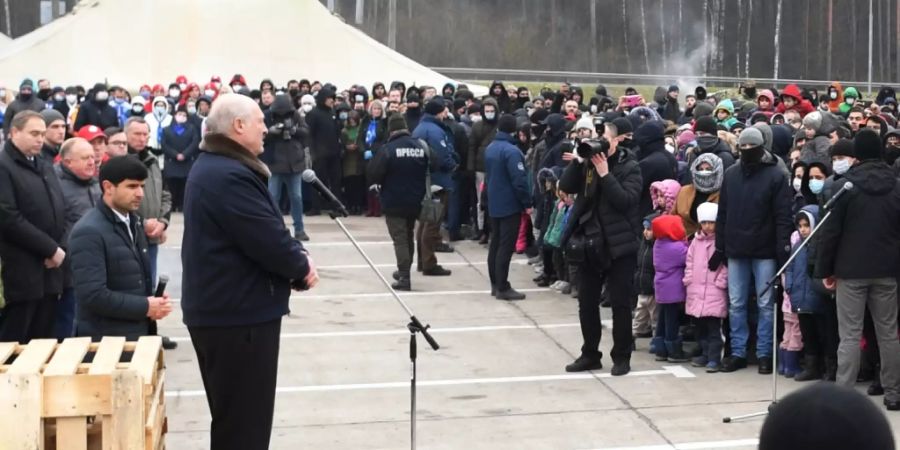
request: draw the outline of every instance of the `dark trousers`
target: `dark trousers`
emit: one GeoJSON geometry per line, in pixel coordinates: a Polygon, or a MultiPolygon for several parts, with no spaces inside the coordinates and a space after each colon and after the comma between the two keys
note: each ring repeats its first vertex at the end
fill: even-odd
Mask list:
{"type": "Polygon", "coordinates": [[[667,342],[673,342],[677,340],[679,336],[680,320],[680,303],[658,303],[658,312],[656,328],[654,337],[658,338],[662,338],[667,342]]]}
{"type": "Polygon", "coordinates": [[[412,262],[414,251],[414,236],[416,217],[412,216],[405,217],[401,216],[386,215],[385,218],[389,234],[392,240],[398,269],[401,273],[409,274],[412,262]]]}
{"type": "Polygon", "coordinates": [[[18,342],[23,344],[33,339],[44,339],[55,338],[56,310],[60,295],[48,295],[41,299],[8,302],[3,310],[3,319],[0,325],[0,342],[18,342]]]}
{"type": "Polygon", "coordinates": [[[54,329],[55,337],[60,340],[75,336],[75,321],[76,301],[74,292],[74,288],[66,288],[58,301],[56,311],[56,319],[54,329]]]}
{"type": "Polygon", "coordinates": [[[434,195],[440,200],[441,215],[438,221],[433,223],[427,222],[419,222],[416,231],[416,238],[419,250],[418,257],[419,265],[424,270],[432,269],[437,266],[438,262],[435,254],[435,250],[442,242],[441,231],[441,225],[445,218],[447,209],[448,194],[446,190],[434,195]]]}
{"type": "Polygon", "coordinates": [[[602,332],[599,303],[604,284],[607,284],[607,296],[612,307],[613,323],[613,344],[611,355],[614,362],[630,361],[632,346],[632,334],[631,323],[632,319],[631,302],[633,294],[633,278],[636,267],[636,255],[629,255],[613,260],[608,268],[603,269],[603,262],[589,254],[584,263],[580,264],[578,300],[579,304],[579,317],[583,339],[582,355],[593,358],[600,357],[599,346],[602,332]]]}
{"type": "Polygon", "coordinates": [[[186,182],[186,178],[182,178],[170,177],[165,180],[172,199],[172,207],[173,211],[183,211],[184,198],[186,182]]]}
{"type": "Polygon", "coordinates": [[[797,314],[801,331],[804,350],[804,355],[815,356],[823,360],[826,358],[836,360],[839,341],[838,327],[834,301],[825,301],[830,310],[824,313],[818,314],[797,314]]]}
{"type": "Polygon", "coordinates": [[[490,237],[488,257],[488,268],[491,284],[499,292],[506,291],[511,288],[508,280],[509,270],[511,259],[514,252],[522,213],[516,213],[505,217],[490,218],[493,232],[490,237]]]}
{"type": "MultiPolygon", "coordinates": [[[[342,177],[342,167],[341,158],[336,157],[326,157],[314,158],[313,168],[317,176],[330,191],[338,196],[342,191],[341,185],[342,177]]],[[[328,200],[323,198],[318,194],[312,197],[315,198],[314,207],[317,210],[331,210],[332,206],[328,200]]]]}
{"type": "Polygon", "coordinates": [[[695,319],[695,323],[696,337],[698,342],[704,350],[708,361],[719,363],[721,361],[723,348],[722,329],[722,319],[714,317],[701,317],[695,319]]]}
{"type": "Polygon", "coordinates": [[[352,176],[347,176],[343,178],[343,194],[345,206],[355,212],[361,212],[366,206],[366,180],[364,175],[356,175],[352,176]]]}
{"type": "Polygon", "coordinates": [[[256,325],[228,327],[188,327],[197,358],[212,418],[210,450],[268,449],[270,441],[274,410],[281,323],[280,319],[256,325]]]}

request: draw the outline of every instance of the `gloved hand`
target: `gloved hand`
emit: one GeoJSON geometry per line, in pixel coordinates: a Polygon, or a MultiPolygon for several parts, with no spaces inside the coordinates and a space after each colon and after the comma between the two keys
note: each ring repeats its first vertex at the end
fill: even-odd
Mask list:
{"type": "Polygon", "coordinates": [[[284,123],[278,123],[268,128],[268,132],[273,134],[280,133],[281,133],[284,127],[284,123]]]}
{"type": "Polygon", "coordinates": [[[713,272],[717,271],[723,264],[727,265],[727,259],[722,251],[716,250],[709,260],[708,265],[708,269],[713,272]]]}
{"type": "Polygon", "coordinates": [[[370,150],[366,150],[364,153],[364,159],[366,160],[370,160],[373,156],[373,152],[370,150]]]}

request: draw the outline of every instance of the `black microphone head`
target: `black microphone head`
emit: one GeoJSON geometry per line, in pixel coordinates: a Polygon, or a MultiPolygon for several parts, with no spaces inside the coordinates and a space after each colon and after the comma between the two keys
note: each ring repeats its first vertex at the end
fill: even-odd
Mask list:
{"type": "Polygon", "coordinates": [[[304,181],[308,183],[312,183],[316,181],[317,179],[316,173],[311,169],[307,169],[302,172],[301,177],[304,181]]]}

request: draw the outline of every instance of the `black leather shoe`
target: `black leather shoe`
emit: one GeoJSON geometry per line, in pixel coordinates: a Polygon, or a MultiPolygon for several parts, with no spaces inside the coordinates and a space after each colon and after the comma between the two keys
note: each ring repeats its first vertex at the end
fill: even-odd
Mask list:
{"type": "Polygon", "coordinates": [[[603,366],[600,358],[589,358],[584,356],[580,356],[572,363],[566,366],[565,369],[568,372],[579,372],[593,370],[601,370],[603,366]]]}
{"type": "Polygon", "coordinates": [[[454,248],[450,245],[447,243],[441,243],[440,245],[436,246],[434,250],[435,252],[444,253],[450,253],[454,252],[454,248]]]}
{"type": "Polygon", "coordinates": [[[758,360],[758,373],[763,375],[767,375],[772,374],[773,369],[772,366],[772,357],[760,357],[758,360]]]}
{"type": "Polygon", "coordinates": [[[629,373],[631,369],[629,361],[623,361],[619,362],[615,362],[610,372],[611,376],[623,376],[629,373]]]}
{"type": "Polygon", "coordinates": [[[394,271],[392,274],[393,279],[395,280],[399,280],[400,278],[400,272],[398,271],[394,271]]]}
{"type": "Polygon", "coordinates": [[[498,291],[496,294],[496,298],[500,300],[522,300],[526,298],[526,295],[515,290],[511,288],[504,291],[498,291]]]}
{"type": "Polygon", "coordinates": [[[877,396],[884,395],[884,389],[880,382],[876,380],[867,388],[867,394],[870,396],[877,396]]]}
{"type": "Polygon", "coordinates": [[[900,411],[900,400],[884,400],[884,404],[887,410],[892,411],[900,411]]]}
{"type": "Polygon", "coordinates": [[[435,267],[428,269],[423,270],[423,275],[428,276],[447,276],[451,275],[452,271],[444,268],[440,265],[436,265],[435,267]]]}
{"type": "Polygon", "coordinates": [[[172,350],[177,348],[178,344],[177,342],[173,341],[168,337],[167,336],[163,336],[162,341],[162,345],[165,350],[172,350]]]}
{"type": "Polygon", "coordinates": [[[391,284],[392,288],[396,291],[411,291],[411,280],[407,277],[401,277],[395,282],[391,284]]]}
{"type": "Polygon", "coordinates": [[[556,280],[552,278],[544,277],[539,281],[535,284],[539,287],[548,287],[556,281],[556,280]]]}
{"type": "MultiPolygon", "coordinates": [[[[721,372],[734,372],[738,370],[743,369],[747,367],[747,362],[745,358],[737,357],[732,356],[724,359],[722,365],[721,372]]],[[[771,369],[771,362],[770,364],[770,371],[771,369]]]]}

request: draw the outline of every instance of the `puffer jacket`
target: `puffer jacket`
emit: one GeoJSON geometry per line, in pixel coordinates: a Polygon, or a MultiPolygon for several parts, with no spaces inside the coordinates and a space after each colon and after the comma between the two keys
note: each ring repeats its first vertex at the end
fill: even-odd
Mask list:
{"type": "Polygon", "coordinates": [[[723,125],[726,129],[730,130],[732,126],[738,122],[734,115],[734,109],[733,102],[729,99],[723,99],[716,107],[714,112],[714,116],[718,125],[723,125]],[[721,121],[718,117],[718,112],[721,110],[725,110],[730,115],[725,119],[721,121]]]}
{"type": "Polygon", "coordinates": [[[683,281],[688,247],[685,241],[685,235],[680,217],[673,215],[663,215],[653,220],[652,225],[653,235],[656,240],[653,250],[653,260],[655,272],[654,279],[655,294],[657,303],[662,304],[680,303],[685,301],[686,293],[683,281]]]}
{"type": "Polygon", "coordinates": [[[715,234],[711,235],[698,231],[688,250],[683,282],[687,288],[686,313],[693,317],[710,317],[723,318],[727,317],[728,305],[728,271],[727,266],[723,264],[714,272],[710,272],[708,268],[708,262],[715,251],[715,234]]]}
{"type": "MultiPolygon", "coordinates": [[[[797,252],[796,256],[786,270],[784,287],[786,292],[790,295],[791,307],[792,312],[804,314],[825,313],[825,301],[820,289],[813,286],[817,283],[821,284],[821,280],[815,280],[810,277],[808,269],[810,254],[809,247],[805,247],[797,251],[798,246],[803,242],[797,242],[791,250],[797,252]]],[[[809,205],[802,208],[798,214],[802,214],[806,216],[811,228],[815,228],[818,217],[818,207],[814,205],[809,205]]]]}
{"type": "Polygon", "coordinates": [[[655,240],[650,240],[644,239],[642,235],[638,254],[637,265],[634,277],[634,289],[638,295],[655,295],[654,284],[655,271],[653,261],[653,249],[655,240]]]}

